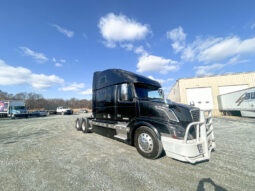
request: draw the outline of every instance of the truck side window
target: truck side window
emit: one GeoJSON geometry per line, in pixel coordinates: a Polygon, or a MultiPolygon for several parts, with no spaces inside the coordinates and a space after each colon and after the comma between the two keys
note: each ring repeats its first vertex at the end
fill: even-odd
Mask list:
{"type": "Polygon", "coordinates": [[[119,90],[119,100],[122,101],[131,101],[133,100],[133,96],[131,86],[125,83],[126,84],[121,84],[119,90]]]}

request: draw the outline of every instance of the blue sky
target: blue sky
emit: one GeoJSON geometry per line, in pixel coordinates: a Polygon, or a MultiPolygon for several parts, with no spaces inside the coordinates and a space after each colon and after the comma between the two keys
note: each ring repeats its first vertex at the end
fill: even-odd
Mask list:
{"type": "Polygon", "coordinates": [[[183,1],[179,0],[165,1],[132,0],[126,1],[66,1],[48,0],[40,1],[18,0],[16,1],[0,1],[0,89],[9,93],[28,92],[34,92],[42,94],[45,98],[61,98],[68,99],[72,97],[90,99],[93,72],[111,68],[120,68],[141,74],[160,81],[167,93],[177,79],[197,76],[229,73],[254,71],[255,45],[255,1],[249,1],[192,1],[183,1]]]}

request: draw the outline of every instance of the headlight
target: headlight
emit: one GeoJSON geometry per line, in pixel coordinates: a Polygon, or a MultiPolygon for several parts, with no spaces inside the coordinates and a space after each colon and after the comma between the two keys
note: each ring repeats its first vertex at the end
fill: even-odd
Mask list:
{"type": "Polygon", "coordinates": [[[183,139],[185,135],[185,129],[179,126],[175,127],[176,126],[173,126],[169,127],[169,133],[170,137],[174,138],[175,139],[183,139]]]}

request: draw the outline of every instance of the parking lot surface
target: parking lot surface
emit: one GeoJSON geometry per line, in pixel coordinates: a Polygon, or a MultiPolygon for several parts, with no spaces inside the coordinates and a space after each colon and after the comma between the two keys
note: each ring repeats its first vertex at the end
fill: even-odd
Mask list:
{"type": "Polygon", "coordinates": [[[96,190],[254,190],[255,186],[255,119],[234,119],[214,118],[214,125],[216,141],[216,151],[212,153],[211,160],[194,165],[187,163],[180,162],[164,156],[156,160],[148,160],[139,155],[134,147],[125,144],[94,133],[86,134],[75,130],[74,126],[74,122],[78,115],[72,115],[68,116],[52,116],[40,118],[5,120],[0,120],[0,190],[96,190]]]}

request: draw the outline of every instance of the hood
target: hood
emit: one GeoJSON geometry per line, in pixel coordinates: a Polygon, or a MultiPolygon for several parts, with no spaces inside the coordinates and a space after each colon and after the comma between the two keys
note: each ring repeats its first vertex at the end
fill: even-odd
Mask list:
{"type": "Polygon", "coordinates": [[[141,116],[144,116],[152,118],[176,123],[176,122],[183,126],[187,126],[190,122],[193,122],[192,112],[195,110],[195,111],[199,111],[199,108],[198,108],[188,105],[176,103],[169,100],[163,101],[165,100],[156,99],[154,100],[140,100],[140,112],[141,116]],[[178,120],[175,119],[177,118],[178,120]]]}
{"type": "Polygon", "coordinates": [[[177,116],[179,120],[182,124],[182,125],[186,126],[187,125],[191,122],[195,121],[199,121],[200,115],[199,113],[200,109],[196,107],[184,104],[177,103],[173,102],[169,103],[168,102],[169,107],[173,112],[174,110],[175,115],[177,116]]]}
{"type": "Polygon", "coordinates": [[[199,110],[199,108],[195,107],[190,105],[184,104],[173,102],[169,100],[167,100],[167,104],[168,104],[170,108],[179,108],[177,107],[182,108],[184,108],[190,110],[197,110],[195,109],[199,110]]]}

